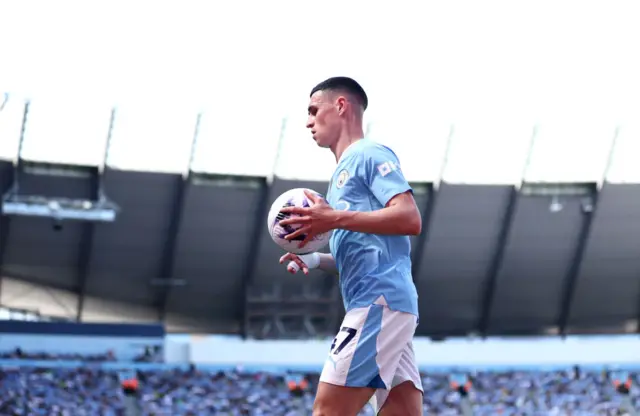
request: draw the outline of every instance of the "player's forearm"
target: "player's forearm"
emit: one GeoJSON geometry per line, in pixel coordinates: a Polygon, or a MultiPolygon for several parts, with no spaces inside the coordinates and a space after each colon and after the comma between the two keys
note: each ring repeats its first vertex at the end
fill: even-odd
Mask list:
{"type": "Polygon", "coordinates": [[[356,232],[387,235],[418,235],[421,231],[421,217],[418,210],[410,206],[395,205],[387,207],[379,210],[367,212],[349,211],[336,211],[337,219],[337,228],[356,232]]]}
{"type": "Polygon", "coordinates": [[[334,258],[331,254],[323,253],[318,253],[319,257],[319,263],[318,268],[328,273],[334,274],[338,274],[336,263],[334,258]]]}

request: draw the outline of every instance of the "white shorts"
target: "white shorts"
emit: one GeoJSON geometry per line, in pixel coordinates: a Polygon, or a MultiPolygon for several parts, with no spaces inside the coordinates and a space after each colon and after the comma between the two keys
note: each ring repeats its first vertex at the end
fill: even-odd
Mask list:
{"type": "Polygon", "coordinates": [[[332,343],[328,357],[325,362],[320,381],[335,385],[350,387],[373,387],[377,390],[370,402],[377,413],[384,403],[391,389],[406,381],[411,381],[418,390],[423,391],[421,380],[413,349],[412,341],[417,324],[417,317],[411,314],[391,310],[384,304],[374,304],[368,307],[352,309],[345,316],[340,331],[332,343]]]}

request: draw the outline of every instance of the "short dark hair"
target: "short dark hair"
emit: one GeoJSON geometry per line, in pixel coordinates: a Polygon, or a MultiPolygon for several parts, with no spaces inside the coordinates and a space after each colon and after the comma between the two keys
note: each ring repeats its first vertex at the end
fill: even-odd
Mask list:
{"type": "Polygon", "coordinates": [[[331,90],[335,91],[339,90],[343,90],[354,96],[360,103],[366,111],[368,104],[368,99],[366,93],[359,83],[348,77],[331,77],[321,82],[312,89],[310,95],[311,96],[318,91],[331,90]]]}

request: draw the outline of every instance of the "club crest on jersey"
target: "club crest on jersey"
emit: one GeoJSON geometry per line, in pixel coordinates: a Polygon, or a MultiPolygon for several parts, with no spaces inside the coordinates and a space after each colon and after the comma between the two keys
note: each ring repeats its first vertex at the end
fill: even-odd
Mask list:
{"type": "Polygon", "coordinates": [[[347,170],[343,169],[339,174],[336,182],[336,186],[339,190],[341,188],[345,185],[349,178],[349,174],[347,170]]]}

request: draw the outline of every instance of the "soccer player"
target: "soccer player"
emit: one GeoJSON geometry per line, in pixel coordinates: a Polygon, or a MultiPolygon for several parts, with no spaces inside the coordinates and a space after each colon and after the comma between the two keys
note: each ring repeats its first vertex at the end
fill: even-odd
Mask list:
{"type": "Polygon", "coordinates": [[[300,246],[304,245],[316,235],[333,230],[330,242],[331,254],[315,253],[304,255],[286,254],[280,260],[293,274],[301,269],[305,274],[316,267],[338,275],[346,313],[340,330],[333,342],[322,372],[314,404],[313,416],[355,416],[369,401],[379,415],[388,416],[394,415],[413,416],[422,414],[422,385],[414,354],[412,341],[418,319],[417,292],[412,280],[409,236],[421,233],[421,216],[413,197],[412,190],[403,175],[396,155],[388,148],[364,138],[363,127],[363,114],[368,104],[367,94],[355,80],[344,77],[333,77],[322,82],[311,90],[307,126],[319,147],[329,148],[336,157],[337,167],[330,182],[326,200],[309,192],[306,197],[312,201],[311,208],[285,207],[280,212],[298,214],[279,223],[301,225],[299,229],[284,238],[291,239],[307,234],[300,246]]]}

